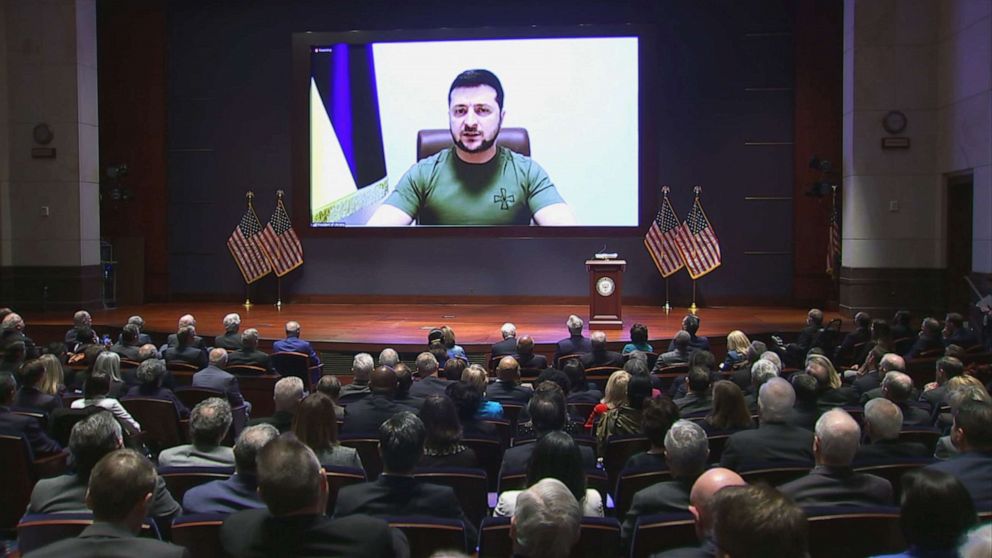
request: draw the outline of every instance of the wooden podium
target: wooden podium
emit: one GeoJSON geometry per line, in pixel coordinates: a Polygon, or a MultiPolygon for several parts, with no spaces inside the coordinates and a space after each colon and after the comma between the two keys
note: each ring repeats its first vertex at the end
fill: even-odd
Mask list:
{"type": "Polygon", "coordinates": [[[585,262],[589,275],[590,316],[589,325],[590,329],[622,329],[623,325],[622,316],[622,301],[621,297],[623,272],[626,264],[626,260],[608,259],[610,260],[592,259],[585,262]]]}

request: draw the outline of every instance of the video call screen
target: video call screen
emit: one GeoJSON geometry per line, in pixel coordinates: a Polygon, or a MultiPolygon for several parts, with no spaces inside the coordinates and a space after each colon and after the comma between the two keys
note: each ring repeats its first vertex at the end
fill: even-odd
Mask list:
{"type": "Polygon", "coordinates": [[[639,175],[638,36],[593,36],[470,40],[309,43],[309,220],[312,227],[467,226],[525,226],[638,227],[639,175]],[[451,106],[448,93],[455,78],[467,70],[483,70],[497,79],[503,90],[502,107],[497,102],[494,88],[483,83],[453,89],[451,106]]]}

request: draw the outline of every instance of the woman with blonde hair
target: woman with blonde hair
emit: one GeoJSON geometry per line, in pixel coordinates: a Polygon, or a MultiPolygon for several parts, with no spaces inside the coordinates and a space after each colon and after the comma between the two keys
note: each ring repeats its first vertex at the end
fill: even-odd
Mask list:
{"type": "Polygon", "coordinates": [[[38,387],[39,391],[48,395],[60,395],[64,390],[64,370],[62,365],[57,356],[53,354],[45,354],[38,358],[43,363],[45,371],[44,376],[38,387]]]}
{"type": "Polygon", "coordinates": [[[586,430],[591,430],[595,425],[596,420],[607,411],[618,408],[626,403],[627,399],[627,386],[631,377],[629,373],[622,370],[611,373],[606,386],[604,397],[594,408],[587,420],[585,426],[586,430]]]}
{"type": "Polygon", "coordinates": [[[857,404],[859,399],[859,393],[851,386],[842,386],[842,382],[839,374],[828,357],[820,354],[810,354],[806,360],[806,373],[814,377],[817,381],[818,405],[822,408],[834,407],[857,404]]]}
{"type": "Polygon", "coordinates": [[[734,330],[727,335],[727,355],[720,369],[725,371],[734,370],[748,364],[748,352],[751,343],[746,334],[739,330],[734,330]]]}

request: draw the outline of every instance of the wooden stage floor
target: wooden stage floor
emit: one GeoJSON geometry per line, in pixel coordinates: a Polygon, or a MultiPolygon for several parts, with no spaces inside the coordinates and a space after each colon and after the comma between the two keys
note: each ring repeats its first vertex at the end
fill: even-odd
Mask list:
{"type": "MultiPolygon", "coordinates": [[[[565,320],[572,312],[586,320],[588,305],[424,304],[284,304],[280,310],[272,305],[256,305],[246,310],[242,305],[211,303],[167,303],[91,311],[96,328],[120,329],[130,315],[141,315],[146,322],[145,330],[157,339],[175,331],[178,317],[189,311],[197,318],[197,334],[209,338],[223,333],[222,317],[230,312],[238,312],[242,317],[241,329],[256,327],[264,340],[282,339],[285,321],[296,320],[302,324],[302,336],[324,350],[375,350],[389,346],[401,351],[418,351],[424,348],[429,329],[446,324],[455,330],[458,343],[468,350],[483,351],[500,338],[499,326],[508,321],[517,325],[518,335],[530,335],[542,349],[567,335],[565,320]]],[[[765,338],[773,332],[793,333],[802,328],[808,308],[736,306],[702,308],[697,311],[701,321],[700,334],[721,338],[734,329],[741,329],[750,336],[765,338]]],[[[669,340],[679,328],[687,308],[675,308],[667,316],[662,308],[654,306],[624,306],[624,330],[607,330],[610,343],[629,340],[629,327],[636,322],[646,324],[651,340],[669,340]]],[[[29,336],[34,328],[54,329],[71,327],[71,313],[35,313],[25,312],[29,336]]],[[[827,313],[827,319],[839,317],[836,313],[827,313]]]]}

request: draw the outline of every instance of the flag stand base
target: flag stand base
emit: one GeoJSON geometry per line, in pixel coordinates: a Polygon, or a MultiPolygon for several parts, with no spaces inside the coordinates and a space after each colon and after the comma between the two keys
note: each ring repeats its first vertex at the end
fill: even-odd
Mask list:
{"type": "Polygon", "coordinates": [[[694,315],[697,313],[698,308],[696,304],[696,282],[694,279],[692,282],[692,302],[689,308],[689,312],[694,315]]]}
{"type": "Polygon", "coordinates": [[[243,305],[246,310],[250,310],[253,305],[250,299],[251,298],[246,298],[244,303],[243,305]]]}

